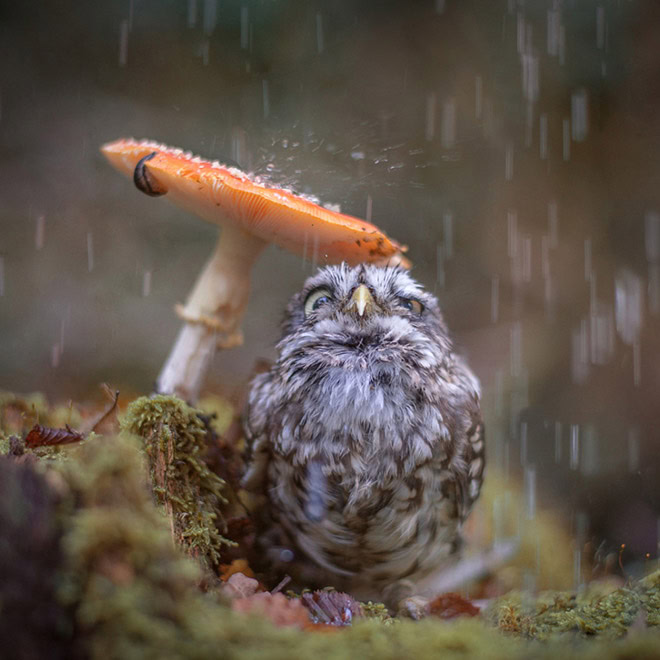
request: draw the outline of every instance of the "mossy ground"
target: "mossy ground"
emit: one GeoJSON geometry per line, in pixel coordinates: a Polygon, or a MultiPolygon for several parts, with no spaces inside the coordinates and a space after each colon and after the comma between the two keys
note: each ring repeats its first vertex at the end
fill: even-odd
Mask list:
{"type": "MultiPolygon", "coordinates": [[[[70,625],[56,632],[70,648],[70,657],[117,658],[283,658],[316,656],[326,658],[507,658],[660,658],[659,608],[660,602],[660,573],[608,593],[578,598],[569,593],[543,594],[537,598],[512,594],[494,602],[481,617],[446,622],[434,619],[419,622],[391,620],[384,626],[381,607],[371,605],[369,611],[374,617],[330,633],[276,627],[262,618],[233,612],[219,590],[199,591],[202,567],[172,542],[171,521],[163,506],[156,506],[147,481],[153,459],[133,433],[118,437],[97,437],[62,449],[68,460],[36,460],[25,454],[20,467],[40,476],[44,490],[56,492],[61,557],[55,570],[56,597],[71,618],[70,625]]],[[[152,439],[160,447],[192,448],[193,455],[199,459],[202,430],[186,406],[162,400],[151,405],[141,401],[125,416],[124,427],[152,439]]],[[[197,494],[206,477],[191,482],[201,472],[184,459],[185,471],[197,494]]],[[[211,478],[209,491],[219,503],[221,483],[211,478]]],[[[0,471],[7,462],[20,459],[0,457],[0,471]]],[[[215,520],[211,516],[197,518],[197,524],[215,520]]]]}

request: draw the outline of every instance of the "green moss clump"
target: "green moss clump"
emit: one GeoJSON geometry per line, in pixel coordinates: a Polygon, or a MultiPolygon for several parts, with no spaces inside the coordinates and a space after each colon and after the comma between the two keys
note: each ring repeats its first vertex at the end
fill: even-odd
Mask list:
{"type": "Polygon", "coordinates": [[[390,616],[388,608],[382,603],[369,601],[365,603],[361,603],[364,616],[368,619],[373,619],[387,625],[390,625],[398,620],[390,616]]]}
{"type": "Polygon", "coordinates": [[[571,593],[545,593],[535,600],[519,593],[507,594],[488,609],[487,617],[503,631],[527,638],[546,639],[566,633],[573,633],[586,637],[598,635],[610,639],[625,636],[634,624],[644,627],[660,625],[660,571],[657,571],[643,580],[607,593],[579,598],[571,593]]]}
{"type": "Polygon", "coordinates": [[[210,470],[204,460],[207,449],[207,429],[199,416],[199,412],[174,396],[159,395],[152,398],[141,397],[130,404],[121,425],[123,430],[139,436],[143,439],[154,493],[167,512],[174,537],[191,555],[213,566],[219,564],[221,547],[232,544],[220,531],[224,523],[221,512],[222,505],[228,503],[222,493],[225,481],[210,470]]]}

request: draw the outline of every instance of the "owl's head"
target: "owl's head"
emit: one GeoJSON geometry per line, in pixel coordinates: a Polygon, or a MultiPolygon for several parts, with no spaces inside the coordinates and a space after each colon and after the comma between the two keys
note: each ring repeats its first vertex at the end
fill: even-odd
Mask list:
{"type": "Polygon", "coordinates": [[[364,352],[375,346],[397,345],[429,349],[429,341],[441,353],[451,352],[451,344],[436,298],[410,277],[407,271],[399,267],[379,267],[368,265],[350,266],[342,264],[323,268],[306,281],[302,290],[292,297],[286,312],[283,343],[296,336],[306,344],[317,342],[330,348],[341,347],[349,351],[364,352]]]}

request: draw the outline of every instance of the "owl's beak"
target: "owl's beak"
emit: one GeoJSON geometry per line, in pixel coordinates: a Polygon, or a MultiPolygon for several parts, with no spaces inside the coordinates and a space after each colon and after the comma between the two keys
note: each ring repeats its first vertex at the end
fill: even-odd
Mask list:
{"type": "Polygon", "coordinates": [[[372,295],[368,288],[365,284],[360,284],[354,291],[348,303],[344,309],[347,312],[357,313],[361,319],[366,315],[370,315],[375,306],[374,300],[372,295]]]}

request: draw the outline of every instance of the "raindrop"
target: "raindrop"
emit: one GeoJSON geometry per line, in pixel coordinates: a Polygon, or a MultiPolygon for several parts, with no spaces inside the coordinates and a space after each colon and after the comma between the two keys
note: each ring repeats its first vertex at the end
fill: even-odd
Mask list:
{"type": "Polygon", "coordinates": [[[521,255],[522,259],[521,268],[521,275],[524,282],[531,282],[531,267],[532,241],[531,236],[524,236],[522,239],[522,248],[521,255]]]}
{"type": "Polygon", "coordinates": [[[550,270],[549,247],[549,237],[546,235],[542,235],[541,240],[541,263],[542,273],[544,280],[550,279],[550,270]]]}
{"type": "Polygon", "coordinates": [[[217,17],[217,0],[204,0],[203,13],[203,32],[207,35],[211,35],[216,25],[217,17]]]}
{"type": "Polygon", "coordinates": [[[579,426],[573,423],[570,427],[570,443],[569,464],[570,470],[577,470],[579,466],[579,426]]]}
{"type": "Polygon", "coordinates": [[[584,240],[584,277],[586,281],[591,281],[593,273],[592,268],[592,242],[590,238],[584,240]]]}
{"type": "Polygon", "coordinates": [[[652,315],[657,316],[660,314],[660,264],[652,264],[649,266],[648,283],[649,310],[652,315]]]}
{"type": "Polygon", "coordinates": [[[645,248],[647,260],[655,263],[660,262],[660,215],[654,211],[650,211],[645,214],[645,248]]]}
{"type": "Polygon", "coordinates": [[[505,178],[507,181],[511,181],[513,177],[513,146],[510,142],[506,147],[505,154],[505,178]]]}
{"type": "Polygon", "coordinates": [[[562,122],[562,150],[563,160],[566,161],[570,160],[570,141],[571,137],[570,132],[570,120],[565,118],[562,122]]]}
{"type": "Polygon", "coordinates": [[[437,268],[436,279],[439,285],[442,289],[445,285],[445,272],[444,265],[445,253],[445,249],[442,243],[438,243],[436,250],[436,258],[437,268]]]}
{"type": "Polygon", "coordinates": [[[39,215],[36,219],[35,245],[37,250],[41,250],[44,246],[45,232],[45,215],[39,215]]]}
{"type": "Polygon", "coordinates": [[[595,428],[590,425],[585,430],[581,460],[581,471],[584,476],[592,476],[598,472],[599,464],[598,437],[595,428]]]}
{"type": "Polygon", "coordinates": [[[446,101],[443,105],[441,123],[441,141],[442,147],[448,149],[454,146],[456,138],[456,112],[455,101],[453,98],[446,101]]]}
{"type": "Polygon", "coordinates": [[[89,273],[93,270],[94,266],[93,238],[91,231],[87,233],[87,248],[88,268],[89,273]]]}
{"type": "Polygon", "coordinates": [[[513,258],[517,255],[518,247],[517,220],[517,214],[515,210],[507,210],[507,217],[508,241],[508,257],[513,258]]]}
{"type": "Polygon", "coordinates": [[[435,10],[437,14],[441,14],[444,13],[446,6],[446,0],[435,0],[435,10]]]}
{"type": "Polygon", "coordinates": [[[520,375],[522,371],[522,327],[520,322],[515,322],[511,328],[510,333],[510,343],[511,365],[511,375],[515,377],[520,375]]]}
{"type": "Polygon", "coordinates": [[[247,50],[249,46],[249,12],[247,6],[241,7],[240,22],[240,41],[241,49],[247,50]]]}
{"type": "Polygon", "coordinates": [[[517,52],[520,54],[524,53],[525,47],[526,23],[523,12],[517,12],[517,28],[516,32],[517,42],[517,52]]]}
{"type": "Polygon", "coordinates": [[[433,140],[435,133],[435,115],[436,97],[434,93],[430,93],[427,97],[426,110],[426,119],[425,136],[427,141],[433,140]]]}
{"type": "Polygon", "coordinates": [[[582,566],[582,551],[586,539],[588,527],[588,516],[583,512],[576,512],[576,541],[573,553],[574,563],[574,589],[579,590],[583,587],[582,566]]]}
{"type": "Polygon", "coordinates": [[[201,46],[201,52],[202,62],[203,66],[208,66],[209,62],[210,52],[210,39],[204,39],[201,46]]]}
{"type": "Polygon", "coordinates": [[[526,507],[526,516],[527,520],[531,520],[535,517],[536,507],[536,468],[533,466],[529,466],[525,468],[524,475],[524,488],[526,507]]]}
{"type": "Polygon", "coordinates": [[[313,270],[316,270],[318,262],[319,236],[315,234],[313,240],[313,247],[311,263],[313,270]]]}
{"type": "Polygon", "coordinates": [[[450,211],[446,211],[443,215],[443,232],[444,250],[446,258],[449,259],[453,257],[453,215],[450,211]]]}
{"type": "Polygon", "coordinates": [[[561,26],[561,19],[559,9],[552,9],[547,11],[547,51],[548,55],[556,57],[559,53],[560,32],[561,26]]]}
{"type": "Polygon", "coordinates": [[[71,309],[70,306],[67,309],[67,313],[66,318],[63,318],[60,323],[60,336],[59,340],[60,354],[63,354],[64,350],[65,342],[64,344],[66,322],[70,317],[70,313],[71,309]]]}
{"type": "Polygon", "coordinates": [[[591,363],[599,365],[606,364],[613,356],[615,347],[614,338],[614,322],[612,310],[610,306],[596,302],[590,315],[590,333],[591,363]]]}
{"type": "Polygon", "coordinates": [[[539,62],[538,57],[529,53],[524,53],[521,58],[522,66],[522,79],[523,95],[525,99],[532,103],[538,99],[540,87],[539,76],[539,62]]]}
{"type": "Polygon", "coordinates": [[[562,426],[560,421],[556,421],[554,427],[554,455],[555,463],[560,463],[562,458],[562,426]]]}
{"type": "Polygon", "coordinates": [[[264,118],[268,118],[270,112],[269,97],[268,81],[264,79],[262,82],[263,104],[263,114],[264,118]]]}
{"type": "Polygon", "coordinates": [[[497,417],[502,417],[504,413],[504,373],[502,369],[497,369],[495,376],[495,409],[497,417]]]}
{"type": "Polygon", "coordinates": [[[548,157],[548,115],[544,113],[540,115],[539,122],[539,155],[542,160],[546,160],[548,157]]]}
{"type": "Polygon", "coordinates": [[[145,270],[143,274],[142,291],[142,296],[145,297],[149,296],[151,292],[152,274],[152,270],[145,270]]]}
{"type": "Polygon", "coordinates": [[[641,348],[639,339],[632,344],[633,352],[633,382],[635,387],[639,387],[641,383],[641,348]]]}
{"type": "Polygon", "coordinates": [[[324,41],[323,24],[321,12],[317,12],[316,17],[316,28],[317,46],[317,50],[319,54],[323,52],[324,48],[324,41]]]}
{"type": "Polygon", "coordinates": [[[573,381],[577,383],[582,383],[587,379],[589,371],[589,362],[587,324],[587,320],[582,320],[579,327],[573,331],[572,335],[571,368],[573,381]]]}
{"type": "Polygon", "coordinates": [[[598,49],[603,49],[605,45],[605,11],[603,6],[598,6],[596,9],[596,44],[598,49]]]}
{"type": "Polygon", "coordinates": [[[491,323],[497,323],[498,319],[499,311],[499,277],[496,276],[491,279],[491,323]]]}
{"type": "Polygon", "coordinates": [[[630,428],[628,431],[628,468],[630,472],[637,472],[640,468],[640,441],[639,430],[636,428],[630,428]]]}
{"type": "Polygon", "coordinates": [[[54,368],[58,368],[60,361],[60,343],[54,343],[51,348],[51,366],[54,368]]]}
{"type": "Polygon", "coordinates": [[[367,222],[371,222],[372,217],[372,213],[373,203],[372,196],[368,194],[367,197],[366,209],[366,213],[365,217],[367,222]]]}
{"type": "Polygon", "coordinates": [[[134,0],[129,0],[128,24],[128,28],[129,32],[132,30],[133,26],[134,4],[134,0]]]}
{"type": "Polygon", "coordinates": [[[579,89],[571,95],[571,116],[572,138],[575,142],[580,142],[586,139],[588,132],[588,98],[586,89],[579,89]]]}
{"type": "Polygon", "coordinates": [[[616,327],[617,331],[624,343],[631,345],[639,338],[643,321],[643,291],[641,279],[628,270],[624,270],[618,274],[615,280],[615,305],[616,327]]]}
{"type": "Polygon", "coordinates": [[[562,67],[565,63],[565,53],[566,35],[565,26],[561,25],[559,33],[559,62],[562,67]]]}
{"type": "Polygon", "coordinates": [[[558,245],[558,206],[556,201],[554,199],[548,203],[548,220],[549,242],[549,247],[555,249],[558,245]]]}
{"type": "Polygon", "coordinates": [[[477,119],[481,119],[483,108],[483,85],[481,76],[476,76],[475,81],[475,116],[477,119]]]}
{"type": "Polygon", "coordinates": [[[521,422],[520,427],[520,462],[521,466],[526,466],[528,458],[528,427],[527,422],[521,422]]]}
{"type": "Polygon", "coordinates": [[[188,0],[187,23],[188,27],[191,28],[195,27],[197,20],[197,0],[188,0]]]}
{"type": "Polygon", "coordinates": [[[128,45],[129,25],[128,20],[122,20],[120,24],[119,37],[119,66],[122,67],[126,66],[127,62],[128,49],[128,45]]]}

